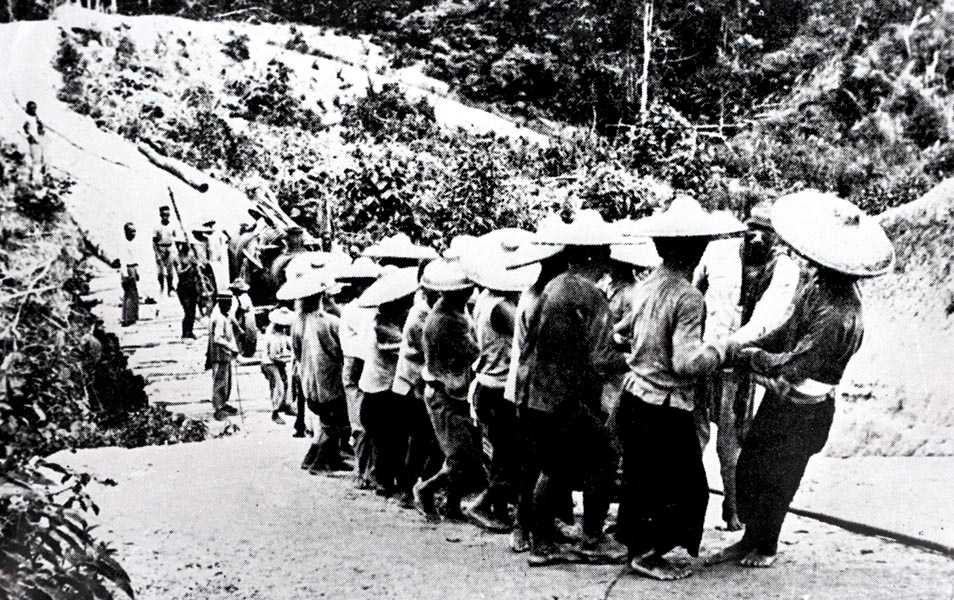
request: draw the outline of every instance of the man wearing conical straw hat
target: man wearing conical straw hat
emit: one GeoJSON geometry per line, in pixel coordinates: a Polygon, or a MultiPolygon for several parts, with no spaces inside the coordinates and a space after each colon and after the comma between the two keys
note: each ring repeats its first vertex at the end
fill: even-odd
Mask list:
{"type": "Polygon", "coordinates": [[[277,300],[296,301],[296,313],[291,332],[293,353],[298,384],[305,407],[299,406],[299,422],[304,416],[300,412],[304,408],[312,416],[312,430],[315,436],[301,466],[314,474],[332,471],[350,471],[351,467],[345,461],[345,453],[350,435],[350,430],[344,393],[342,371],[343,360],[340,343],[338,310],[330,304],[330,296],[335,285],[333,269],[326,267],[292,273],[291,277],[276,293],[277,300]]]}
{"type": "Polygon", "coordinates": [[[476,415],[493,448],[489,485],[486,492],[475,502],[474,509],[484,514],[490,514],[500,523],[507,527],[512,527],[509,505],[517,503],[517,486],[520,466],[516,406],[505,398],[504,391],[511,363],[511,350],[514,334],[514,321],[519,295],[537,280],[541,269],[539,263],[508,271],[505,266],[519,247],[534,237],[529,231],[509,228],[493,231],[475,240],[463,262],[468,277],[482,289],[474,304],[473,319],[479,355],[474,364],[475,378],[473,402],[476,415]]]}
{"type": "Polygon", "coordinates": [[[564,268],[545,286],[529,317],[527,332],[521,346],[516,391],[519,409],[519,424],[525,441],[518,513],[519,524],[531,532],[531,566],[572,560],[583,553],[591,560],[612,560],[624,554],[619,546],[604,536],[603,527],[609,506],[614,467],[614,456],[600,402],[602,386],[626,368],[623,356],[613,347],[611,318],[608,301],[596,283],[607,271],[611,244],[624,241],[615,227],[609,226],[596,211],[581,210],[571,224],[559,224],[536,237],[526,253],[534,255],[511,264],[515,267],[560,255],[564,268]],[[564,548],[553,542],[554,513],[550,502],[534,502],[535,475],[541,472],[559,483],[584,491],[583,540],[578,548],[564,548]]]}
{"type": "Polygon", "coordinates": [[[863,338],[862,302],[856,281],[861,278],[878,276],[889,271],[894,263],[894,249],[878,223],[848,202],[830,194],[809,190],[779,198],[771,209],[771,223],[780,238],[812,266],[815,273],[802,284],[795,299],[791,316],[780,328],[764,336],[740,351],[736,363],[750,369],[767,391],[743,445],[737,468],[738,513],[746,528],[743,539],[707,559],[710,564],[734,560],[747,567],[769,567],[775,562],[780,528],[811,456],[820,451],[826,442],[834,414],[836,389],[852,356],[857,352],[863,338]]]}
{"type": "Polygon", "coordinates": [[[631,352],[626,356],[629,368],[624,378],[618,421],[623,449],[624,478],[616,538],[628,546],[631,569],[638,574],[660,580],[675,580],[689,576],[691,571],[668,561],[664,556],[677,547],[683,547],[693,556],[698,556],[709,493],[694,416],[698,378],[721,367],[729,351],[725,342],[703,343],[704,303],[702,293],[691,284],[692,276],[710,240],[743,232],[740,222],[728,223],[704,211],[694,199],[678,196],[667,210],[637,221],[630,229],[629,234],[652,238],[663,263],[635,288],[630,320],[619,329],[630,339],[631,352]]]}

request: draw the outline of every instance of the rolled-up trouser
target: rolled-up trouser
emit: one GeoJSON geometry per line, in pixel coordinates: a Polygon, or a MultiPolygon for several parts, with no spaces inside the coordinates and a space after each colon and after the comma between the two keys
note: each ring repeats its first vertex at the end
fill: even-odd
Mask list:
{"type": "Polygon", "coordinates": [[[486,471],[483,466],[481,437],[470,415],[470,406],[466,400],[454,398],[438,382],[428,382],[425,391],[425,400],[436,437],[444,454],[444,465],[451,487],[462,496],[470,493],[484,490],[488,484],[486,471]]]}
{"type": "Polygon", "coordinates": [[[30,167],[30,181],[35,184],[42,183],[42,176],[45,171],[45,158],[43,146],[39,143],[29,143],[30,167]]]}
{"type": "Polygon", "coordinates": [[[232,362],[212,362],[213,387],[212,394],[212,402],[214,410],[217,411],[224,407],[228,402],[230,398],[232,385],[232,362]]]}
{"type": "Polygon", "coordinates": [[[717,426],[716,444],[724,495],[722,514],[723,519],[728,521],[736,515],[735,475],[740,448],[739,427],[743,425],[738,419],[736,412],[737,404],[737,397],[740,392],[740,374],[730,373],[717,373],[707,378],[706,392],[709,396],[710,403],[700,403],[694,414],[700,445],[703,451],[711,439],[711,430],[710,423],[714,422],[717,426]]]}
{"type": "Polygon", "coordinates": [[[173,283],[174,263],[172,255],[171,246],[159,246],[155,251],[155,255],[158,279],[161,287],[166,291],[172,292],[173,288],[173,283]],[[168,286],[163,288],[164,284],[168,286]]]}
{"type": "Polygon", "coordinates": [[[277,411],[283,407],[286,403],[287,379],[285,363],[275,362],[277,363],[262,363],[261,370],[269,382],[271,402],[273,412],[277,411]]]}

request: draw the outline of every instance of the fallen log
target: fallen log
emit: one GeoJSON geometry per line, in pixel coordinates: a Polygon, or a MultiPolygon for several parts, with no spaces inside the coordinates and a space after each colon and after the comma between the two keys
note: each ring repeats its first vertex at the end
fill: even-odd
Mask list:
{"type": "Polygon", "coordinates": [[[152,164],[172,174],[182,181],[201,193],[206,193],[209,189],[209,185],[207,181],[201,181],[199,177],[185,172],[175,160],[158,154],[150,145],[140,144],[136,147],[152,164]]]}

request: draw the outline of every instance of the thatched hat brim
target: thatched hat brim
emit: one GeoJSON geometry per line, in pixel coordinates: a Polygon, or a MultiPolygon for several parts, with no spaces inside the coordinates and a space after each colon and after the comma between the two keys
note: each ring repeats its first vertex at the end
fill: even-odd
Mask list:
{"type": "Polygon", "coordinates": [[[279,289],[276,293],[276,299],[281,300],[296,300],[324,293],[329,289],[329,286],[333,281],[326,269],[323,268],[319,269],[311,269],[305,272],[294,273],[279,289]]]}
{"type": "Polygon", "coordinates": [[[744,233],[745,227],[741,222],[727,214],[714,214],[706,212],[696,200],[685,197],[680,197],[675,199],[666,211],[654,214],[626,225],[624,231],[626,236],[673,238],[692,237],[712,239],[737,236],[744,233]]]}
{"type": "Polygon", "coordinates": [[[843,274],[858,277],[875,277],[888,272],[894,264],[895,252],[893,245],[878,222],[851,203],[834,195],[812,190],[806,190],[779,198],[772,207],[771,216],[772,225],[778,236],[798,253],[814,263],[843,274]]]}
{"type": "Polygon", "coordinates": [[[656,250],[654,245],[648,238],[641,243],[622,245],[611,245],[611,259],[629,264],[638,267],[649,268],[658,266],[662,261],[656,250]]]}
{"type": "Polygon", "coordinates": [[[433,260],[425,267],[420,283],[422,287],[435,291],[460,291],[473,287],[473,282],[469,279],[465,270],[458,260],[442,259],[433,260]]]}
{"type": "Polygon", "coordinates": [[[414,245],[406,235],[400,234],[396,234],[368,247],[362,252],[362,256],[374,258],[385,258],[419,260],[437,258],[438,254],[433,248],[414,245]]]}
{"type": "Polygon", "coordinates": [[[412,267],[387,270],[357,299],[357,306],[364,308],[377,307],[413,295],[419,287],[417,277],[418,268],[412,267]]]}
{"type": "Polygon", "coordinates": [[[294,313],[288,309],[283,307],[281,308],[272,310],[269,314],[269,322],[274,325],[283,326],[289,326],[292,324],[294,317],[294,313]]]}
{"type": "Polygon", "coordinates": [[[365,257],[360,257],[351,264],[343,267],[339,269],[335,277],[336,281],[352,281],[375,280],[382,274],[382,267],[369,258],[365,257]]]}
{"type": "MultiPolygon", "coordinates": [[[[529,264],[509,269],[508,265],[520,258],[519,254],[521,247],[528,246],[535,234],[525,230],[513,228],[503,228],[478,237],[471,249],[471,254],[462,261],[467,276],[479,286],[499,292],[516,292],[524,290],[534,283],[539,276],[540,266],[534,261],[529,264]]],[[[548,252],[554,250],[554,246],[542,247],[535,248],[547,248],[548,252]]]]}

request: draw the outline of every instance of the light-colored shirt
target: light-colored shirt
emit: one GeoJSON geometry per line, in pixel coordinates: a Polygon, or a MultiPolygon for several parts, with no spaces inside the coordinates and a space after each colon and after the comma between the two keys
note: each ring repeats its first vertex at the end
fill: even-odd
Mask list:
{"type": "Polygon", "coordinates": [[[135,240],[131,240],[123,239],[119,252],[120,267],[119,269],[121,277],[124,278],[134,274],[139,263],[135,246],[135,240]],[[132,273],[129,272],[132,267],[132,273]]]}
{"type": "Polygon", "coordinates": [[[356,301],[341,306],[341,315],[339,325],[339,335],[344,356],[365,360],[369,344],[368,340],[373,328],[374,316],[376,311],[372,308],[363,308],[358,306],[356,301]]]}
{"type": "Polygon", "coordinates": [[[486,387],[497,389],[505,388],[509,375],[514,331],[498,331],[493,322],[494,311],[501,305],[509,302],[506,298],[489,290],[483,290],[478,296],[475,304],[473,317],[477,342],[480,353],[474,364],[475,377],[478,383],[486,387]]]}
{"type": "Polygon", "coordinates": [[[516,389],[518,385],[519,368],[523,346],[529,324],[530,315],[539,299],[540,294],[532,287],[523,291],[518,301],[514,322],[514,333],[510,353],[510,363],[504,391],[504,397],[511,402],[517,403],[516,389]]]}
{"type": "Polygon", "coordinates": [[[695,406],[694,390],[699,375],[717,370],[724,361],[727,345],[723,342],[703,343],[703,326],[705,315],[705,305],[702,293],[680,274],[663,265],[654,270],[651,275],[637,285],[633,292],[633,310],[630,320],[622,329],[629,334],[631,351],[627,356],[629,369],[624,378],[624,390],[647,403],[655,405],[667,405],[691,412],[695,406]]]}
{"type": "Polygon", "coordinates": [[[779,252],[775,259],[770,282],[764,293],[758,301],[748,322],[732,335],[731,339],[741,345],[746,345],[780,327],[792,313],[801,275],[801,264],[786,252],[779,252]]]}
{"type": "Polygon", "coordinates": [[[228,362],[232,360],[238,352],[238,348],[235,336],[233,322],[231,318],[216,309],[213,313],[209,326],[210,352],[210,358],[211,362],[228,362]]]}
{"type": "Polygon", "coordinates": [[[368,328],[366,357],[359,383],[359,389],[365,393],[379,393],[391,390],[394,378],[402,336],[403,322],[399,323],[390,322],[384,319],[379,311],[375,311],[373,326],[368,328]]]}
{"type": "Polygon", "coordinates": [[[171,246],[178,238],[178,230],[171,222],[165,225],[160,223],[154,231],[153,238],[153,243],[158,246],[171,246]]]}
{"type": "Polygon", "coordinates": [[[402,332],[402,337],[392,390],[399,395],[406,395],[421,382],[424,365],[423,333],[424,324],[431,309],[422,290],[417,290],[414,303],[409,313],[402,332]]]}
{"type": "Polygon", "coordinates": [[[706,312],[703,340],[709,341],[723,338],[739,328],[741,316],[742,265],[741,252],[741,240],[737,238],[710,241],[694,275],[694,285],[703,290],[706,312]]]}
{"type": "Polygon", "coordinates": [[[292,339],[290,335],[286,333],[279,333],[274,325],[269,325],[264,335],[264,348],[262,349],[261,364],[288,363],[292,360],[293,355],[292,348],[292,339]]]}
{"type": "Polygon", "coordinates": [[[24,123],[23,128],[24,133],[28,139],[28,143],[39,143],[45,132],[42,123],[36,115],[32,116],[28,115],[24,123]]]}

